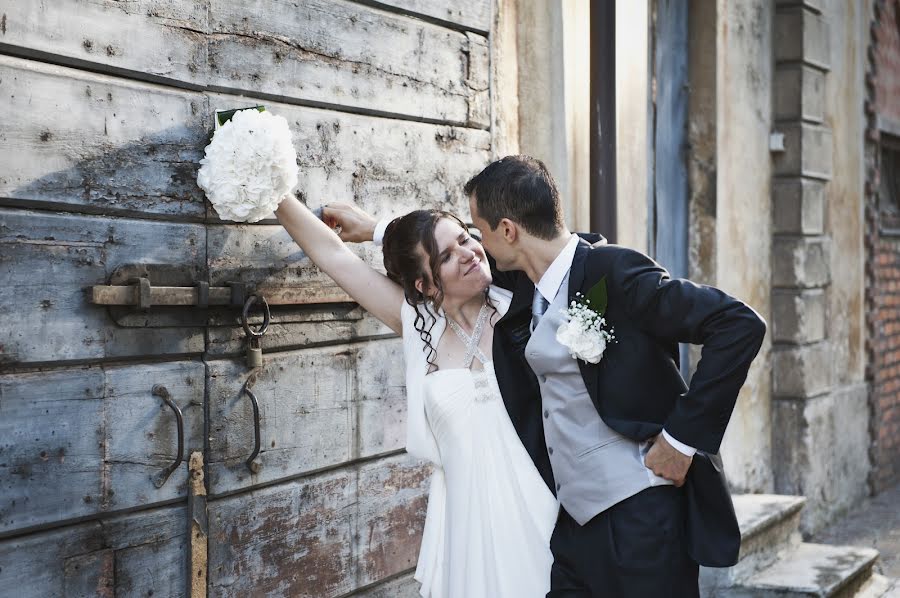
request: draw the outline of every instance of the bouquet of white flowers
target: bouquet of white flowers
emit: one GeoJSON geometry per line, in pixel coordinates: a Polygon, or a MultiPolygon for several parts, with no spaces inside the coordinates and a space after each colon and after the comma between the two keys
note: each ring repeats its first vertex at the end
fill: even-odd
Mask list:
{"type": "Polygon", "coordinates": [[[271,213],[278,205],[283,197],[295,187],[298,181],[298,170],[289,127],[286,119],[257,108],[234,111],[233,116],[215,131],[211,143],[206,147],[197,179],[198,185],[203,189],[221,219],[241,222],[257,222],[271,213]]]}

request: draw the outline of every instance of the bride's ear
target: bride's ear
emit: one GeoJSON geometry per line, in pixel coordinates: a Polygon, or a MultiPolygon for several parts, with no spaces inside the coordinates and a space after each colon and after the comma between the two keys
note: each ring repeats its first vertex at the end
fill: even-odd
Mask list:
{"type": "Polygon", "coordinates": [[[415,282],[415,287],[418,292],[424,296],[425,294],[424,286],[424,281],[422,278],[418,278],[415,282]]]}

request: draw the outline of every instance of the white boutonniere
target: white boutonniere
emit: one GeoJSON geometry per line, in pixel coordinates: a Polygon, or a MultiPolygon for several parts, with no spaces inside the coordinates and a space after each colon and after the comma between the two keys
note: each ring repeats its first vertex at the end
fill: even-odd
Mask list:
{"type": "Polygon", "coordinates": [[[272,213],[282,199],[298,183],[298,170],[291,132],[286,118],[268,113],[262,106],[252,108],[216,112],[216,130],[200,164],[197,181],[221,219],[240,222],[257,222],[272,213]]]}
{"type": "Polygon", "coordinates": [[[568,349],[573,358],[580,359],[593,364],[599,363],[609,343],[615,340],[614,330],[608,326],[604,316],[607,306],[607,295],[606,280],[605,276],[587,292],[587,297],[578,292],[568,308],[561,310],[565,320],[557,329],[556,339],[568,349]]]}

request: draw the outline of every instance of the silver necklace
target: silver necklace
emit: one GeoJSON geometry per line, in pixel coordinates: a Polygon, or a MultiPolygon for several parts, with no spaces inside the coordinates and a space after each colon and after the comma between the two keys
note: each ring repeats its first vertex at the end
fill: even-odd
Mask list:
{"type": "Polygon", "coordinates": [[[448,316],[447,320],[451,328],[457,335],[464,344],[466,348],[466,352],[463,364],[464,368],[468,369],[471,365],[473,358],[477,357],[482,364],[486,363],[488,360],[479,347],[479,343],[486,323],[489,311],[487,304],[483,304],[480,310],[471,337],[467,334],[458,323],[448,316]]]}

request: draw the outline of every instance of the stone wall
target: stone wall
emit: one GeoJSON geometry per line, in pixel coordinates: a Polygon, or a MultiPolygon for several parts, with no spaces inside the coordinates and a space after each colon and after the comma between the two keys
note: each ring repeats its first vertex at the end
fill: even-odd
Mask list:
{"type": "Polygon", "coordinates": [[[773,191],[772,326],[774,340],[773,397],[773,465],[776,492],[805,495],[809,500],[803,519],[803,531],[812,533],[866,494],[868,426],[864,372],[863,249],[863,114],[863,4],[834,1],[776,2],[775,25],[774,130],[784,135],[784,151],[775,154],[773,191]]]}

